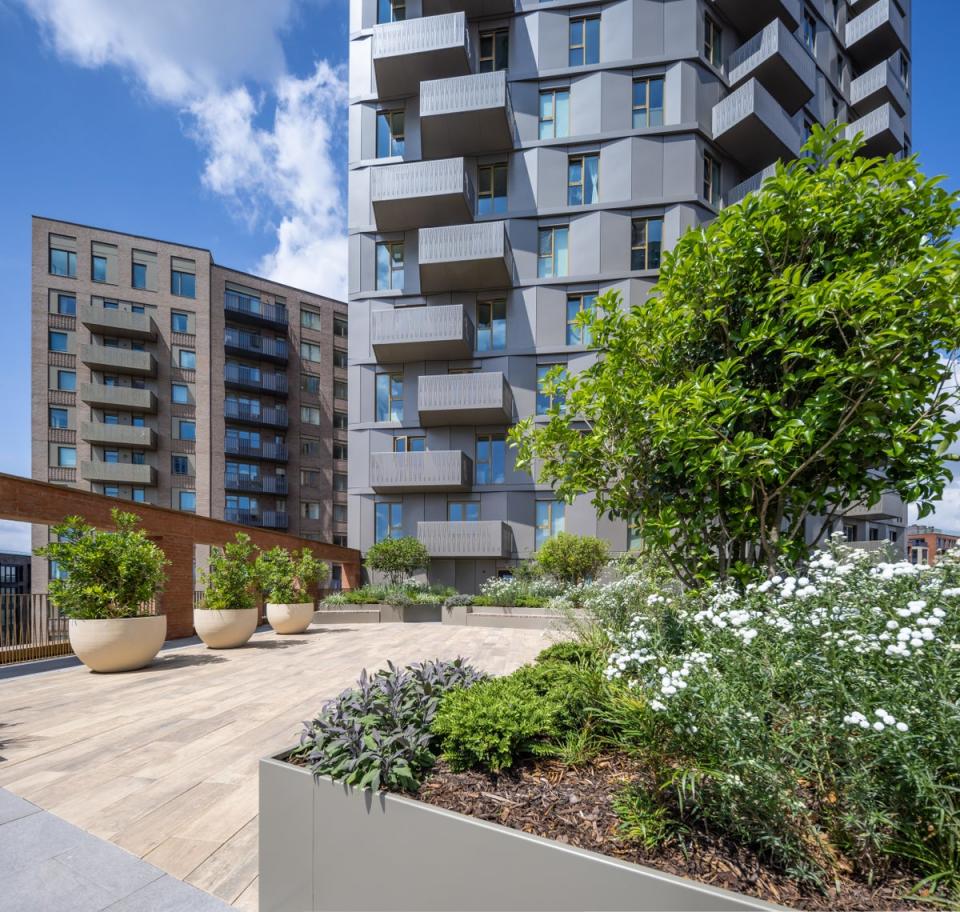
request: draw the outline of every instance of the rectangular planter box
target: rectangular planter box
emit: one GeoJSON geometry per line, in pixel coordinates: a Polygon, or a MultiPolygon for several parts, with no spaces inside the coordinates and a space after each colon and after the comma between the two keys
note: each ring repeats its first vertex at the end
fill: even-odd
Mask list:
{"type": "Polygon", "coordinates": [[[327,607],[322,606],[314,615],[314,622],[324,624],[351,623],[424,623],[441,621],[441,605],[414,605],[401,608],[385,604],[359,604],[327,607]]]}
{"type": "Polygon", "coordinates": [[[261,912],[300,912],[308,910],[630,910],[673,912],[726,912],[730,910],[783,910],[778,906],[494,824],[392,794],[360,791],[283,762],[282,756],[260,761],[259,896],[261,912]]]}
{"type": "MultiPolygon", "coordinates": [[[[489,606],[456,606],[442,608],[442,620],[444,624],[468,626],[542,630],[563,630],[567,625],[568,617],[565,612],[547,608],[532,608],[489,606]]],[[[573,620],[587,620],[583,611],[574,611],[573,620]]]]}

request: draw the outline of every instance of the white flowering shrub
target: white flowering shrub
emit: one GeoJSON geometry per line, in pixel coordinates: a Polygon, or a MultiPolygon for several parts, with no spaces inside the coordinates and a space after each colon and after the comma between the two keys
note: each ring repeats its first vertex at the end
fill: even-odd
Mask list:
{"type": "Polygon", "coordinates": [[[563,593],[566,587],[561,583],[550,578],[521,575],[516,577],[490,578],[483,583],[479,595],[474,598],[474,603],[481,605],[511,607],[539,607],[546,604],[553,598],[563,593]]]}
{"type": "MultiPolygon", "coordinates": [[[[617,731],[649,758],[658,778],[657,798],[678,817],[717,829],[752,845],[795,875],[823,882],[840,866],[852,867],[865,876],[880,877],[891,866],[912,871],[953,903],[960,897],[960,559],[951,553],[931,569],[904,563],[873,563],[868,554],[835,547],[815,556],[801,574],[779,576],[741,590],[721,585],[701,592],[651,591],[630,621],[607,627],[612,646],[606,671],[614,695],[613,721],[617,731]]],[[[597,602],[624,602],[629,578],[608,586],[597,602]]]]}

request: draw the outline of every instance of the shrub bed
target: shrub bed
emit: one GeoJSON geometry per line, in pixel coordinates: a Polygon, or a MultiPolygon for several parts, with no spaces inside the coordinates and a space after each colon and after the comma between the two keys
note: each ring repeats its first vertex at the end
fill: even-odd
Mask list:
{"type": "Polygon", "coordinates": [[[329,595],[321,603],[325,606],[333,606],[371,604],[388,604],[400,606],[418,604],[441,605],[457,592],[450,587],[432,586],[411,579],[398,584],[373,584],[329,595]]]}

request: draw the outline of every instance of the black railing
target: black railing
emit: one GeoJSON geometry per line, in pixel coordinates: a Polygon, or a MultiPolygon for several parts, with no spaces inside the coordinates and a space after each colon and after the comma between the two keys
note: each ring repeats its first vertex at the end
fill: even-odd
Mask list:
{"type": "Polygon", "coordinates": [[[263,321],[285,327],[288,322],[287,308],[265,302],[254,296],[227,290],[224,298],[226,312],[263,321]]]}
{"type": "Polygon", "coordinates": [[[253,511],[227,508],[224,513],[224,519],[229,522],[250,526],[263,528],[284,529],[288,528],[288,516],[287,512],[269,511],[253,511]]]}
{"type": "Polygon", "coordinates": [[[224,404],[224,416],[234,420],[276,427],[288,427],[288,414],[285,408],[271,407],[261,407],[257,404],[239,402],[233,399],[227,399],[224,404]]]}
{"type": "Polygon", "coordinates": [[[288,452],[285,445],[264,442],[256,445],[244,440],[231,439],[227,437],[225,441],[225,450],[226,454],[245,456],[284,462],[288,460],[288,452]]]}
{"type": "Polygon", "coordinates": [[[273,475],[259,475],[255,477],[236,474],[226,474],[225,479],[224,489],[283,495],[288,494],[287,476],[273,475]]]}
{"type": "Polygon", "coordinates": [[[225,382],[228,384],[254,390],[269,392],[276,394],[285,394],[289,391],[286,374],[269,373],[256,369],[247,368],[238,364],[227,363],[225,367],[225,382]]]}
{"type": "Polygon", "coordinates": [[[287,340],[283,339],[266,337],[234,327],[227,327],[225,331],[225,348],[237,350],[243,353],[257,357],[267,358],[286,362],[289,356],[287,340]]]}

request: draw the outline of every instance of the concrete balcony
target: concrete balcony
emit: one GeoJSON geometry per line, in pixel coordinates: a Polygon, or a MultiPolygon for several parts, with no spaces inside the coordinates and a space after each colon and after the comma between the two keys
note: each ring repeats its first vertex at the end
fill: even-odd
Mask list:
{"type": "Polygon", "coordinates": [[[256,445],[245,440],[230,439],[226,437],[224,443],[224,450],[225,454],[278,462],[287,462],[289,457],[287,447],[284,445],[271,442],[262,442],[256,445]]]}
{"type": "Polygon", "coordinates": [[[756,78],[784,108],[789,113],[795,113],[813,96],[816,86],[816,66],[814,60],[797,39],[786,27],[780,19],[771,22],[730,56],[726,67],[731,88],[737,88],[751,78],[756,78]]]}
{"type": "Polygon", "coordinates": [[[861,541],[846,541],[842,543],[846,546],[853,549],[872,552],[881,552],[890,550],[895,560],[900,560],[904,558],[905,548],[903,540],[896,542],[888,540],[863,540],[861,541]]]}
{"type": "Polygon", "coordinates": [[[430,16],[462,10],[470,18],[486,17],[514,13],[516,5],[515,0],[422,0],[422,16],[430,16]]]}
{"type": "Polygon", "coordinates": [[[131,485],[139,487],[152,487],[157,485],[157,470],[153,466],[129,463],[113,463],[101,461],[83,461],[81,465],[81,476],[84,480],[97,483],[113,483],[131,485]]]}
{"type": "Polygon", "coordinates": [[[423,82],[420,87],[420,121],[422,154],[424,158],[440,158],[458,155],[484,155],[511,149],[514,144],[514,116],[505,70],[423,82]]]}
{"type": "Polygon", "coordinates": [[[898,495],[891,493],[882,494],[877,503],[867,506],[862,503],[852,507],[843,518],[874,521],[883,520],[892,520],[905,523],[907,511],[906,506],[903,501],[898,495]]]}
{"type": "Polygon", "coordinates": [[[286,409],[270,407],[256,408],[227,398],[224,402],[224,418],[242,423],[284,428],[288,426],[289,421],[286,409]]]}
{"type": "Polygon", "coordinates": [[[850,87],[850,103],[858,113],[863,115],[885,104],[891,104],[899,115],[904,117],[910,106],[909,93],[898,72],[899,55],[877,65],[853,81],[850,87]]]}
{"type": "Polygon", "coordinates": [[[156,341],[157,331],[152,319],[147,315],[119,309],[109,309],[89,304],[78,304],[78,316],[81,323],[92,332],[107,336],[131,338],[146,341],[156,341]]]}
{"type": "Polygon", "coordinates": [[[156,395],[148,390],[130,387],[114,386],[96,383],[83,383],[80,389],[80,400],[93,407],[114,410],[122,410],[145,413],[156,413],[158,409],[158,401],[156,395]]]}
{"type": "Polygon", "coordinates": [[[505,376],[499,371],[463,374],[437,374],[421,375],[418,379],[418,409],[421,426],[426,427],[452,425],[504,425],[513,423],[513,396],[505,376]]]}
{"type": "Polygon", "coordinates": [[[851,139],[858,133],[862,133],[866,144],[861,153],[868,156],[884,156],[901,152],[905,143],[905,129],[902,121],[890,104],[886,104],[849,125],[846,130],[847,139],[851,139]]]}
{"type": "Polygon", "coordinates": [[[711,0],[713,7],[717,10],[742,34],[753,34],[768,24],[775,18],[780,18],[792,32],[799,27],[802,17],[802,0],[711,0]]]}
{"type": "Polygon", "coordinates": [[[378,361],[382,363],[394,363],[425,360],[444,360],[470,358],[474,349],[474,333],[473,326],[462,305],[441,305],[424,307],[402,308],[373,311],[371,315],[371,342],[378,361]]]}
{"type": "Polygon", "coordinates": [[[776,165],[770,165],[734,187],[725,195],[724,204],[726,206],[733,205],[742,201],[749,193],[759,191],[767,178],[774,175],[776,171],[776,165]]]}
{"type": "Polygon", "coordinates": [[[376,225],[380,231],[397,231],[406,229],[459,224],[471,220],[475,210],[475,191],[462,157],[391,165],[372,169],[371,197],[376,225]]]}
{"type": "Polygon", "coordinates": [[[509,525],[502,521],[459,522],[417,522],[417,538],[427,549],[432,558],[508,558],[512,551],[512,535],[509,525]]]}
{"type": "Polygon", "coordinates": [[[507,234],[505,221],[422,229],[419,233],[419,264],[421,291],[425,293],[459,290],[502,288],[511,284],[513,275],[513,254],[507,234]]]}
{"type": "Polygon", "coordinates": [[[90,421],[81,423],[80,428],[80,436],[85,442],[98,445],[125,447],[141,450],[157,450],[158,436],[156,432],[149,428],[130,425],[111,424],[90,421]]]}
{"type": "Polygon", "coordinates": [[[289,523],[289,517],[286,512],[272,511],[257,512],[231,509],[225,509],[224,514],[225,521],[248,526],[263,528],[286,529],[289,523]]]}
{"type": "Polygon", "coordinates": [[[274,494],[283,496],[288,493],[288,481],[285,475],[267,475],[261,474],[254,477],[243,475],[234,475],[226,474],[224,478],[224,490],[274,494]]]}
{"type": "Polygon", "coordinates": [[[845,39],[847,50],[851,57],[861,68],[887,59],[897,52],[908,48],[908,30],[905,18],[898,9],[895,0],[880,0],[872,6],[849,20],[846,26],[845,39]]]}
{"type": "Polygon", "coordinates": [[[376,491],[382,493],[410,491],[419,493],[465,491],[471,487],[473,475],[473,464],[471,459],[460,450],[452,451],[396,452],[372,453],[370,464],[370,485],[376,491]]]}
{"type": "Polygon", "coordinates": [[[470,72],[471,54],[470,40],[464,12],[444,14],[374,25],[372,56],[379,98],[384,98],[416,94],[421,81],[450,76],[464,75],[470,72]]]}
{"type": "Polygon", "coordinates": [[[225,350],[230,353],[250,358],[262,359],[284,364],[288,361],[289,353],[287,339],[262,336],[257,333],[245,331],[236,327],[227,326],[225,330],[224,343],[225,350]]]}
{"type": "Polygon", "coordinates": [[[85,343],[79,346],[79,360],[91,369],[112,374],[125,374],[144,377],[155,377],[157,373],[157,362],[155,357],[150,353],[92,343],[85,343]]]}
{"type": "Polygon", "coordinates": [[[797,123],[756,79],[752,78],[741,87],[722,100],[714,107],[712,115],[714,139],[732,156],[741,162],[746,168],[759,170],[778,159],[792,159],[798,155],[802,144],[801,130],[797,123]]]}

